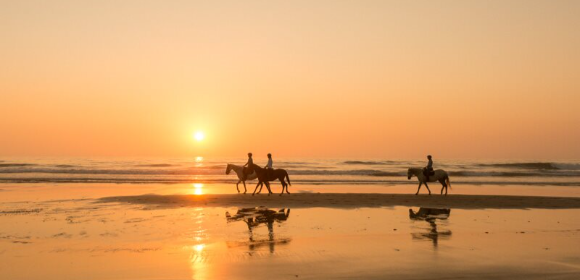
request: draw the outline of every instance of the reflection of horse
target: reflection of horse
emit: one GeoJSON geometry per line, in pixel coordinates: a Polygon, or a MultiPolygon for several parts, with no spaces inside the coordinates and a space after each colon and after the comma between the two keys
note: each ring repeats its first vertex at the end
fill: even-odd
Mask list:
{"type": "MultiPolygon", "coordinates": [[[[290,194],[288,190],[288,185],[291,185],[289,177],[287,171],[283,169],[278,169],[270,170],[254,165],[254,169],[257,174],[259,181],[253,194],[254,195],[258,189],[258,185],[265,183],[267,188],[269,192],[268,195],[272,194],[269,181],[279,180],[282,185],[282,191],[280,195],[284,194],[284,190],[286,190],[286,193],[290,194]],[[288,182],[286,184],[285,178],[288,182]]],[[[261,186],[258,195],[261,191],[263,186],[261,186]]]]}
{"type": "Polygon", "coordinates": [[[409,213],[410,219],[415,220],[423,220],[428,222],[430,226],[430,229],[428,233],[420,232],[416,233],[412,233],[413,239],[427,239],[432,241],[434,247],[437,247],[439,238],[449,238],[452,233],[448,230],[438,231],[436,221],[439,220],[447,220],[449,217],[451,209],[422,208],[420,208],[419,211],[415,212],[411,209],[409,209],[409,213]]]}
{"type": "MultiPolygon", "coordinates": [[[[447,172],[441,169],[439,169],[434,171],[434,175],[430,175],[428,182],[434,182],[438,181],[442,184],[441,195],[443,195],[443,191],[445,188],[445,195],[447,195],[447,187],[451,187],[448,174],[447,172]]],[[[423,172],[423,168],[408,168],[408,179],[410,180],[412,176],[416,176],[420,183],[417,190],[416,195],[418,195],[420,188],[424,183],[429,192],[429,196],[431,193],[427,183],[427,179],[423,172]]]]}
{"type": "Polygon", "coordinates": [[[229,212],[226,212],[226,218],[228,222],[243,221],[247,224],[250,235],[248,245],[251,251],[263,245],[268,245],[270,248],[270,252],[273,253],[276,244],[285,244],[291,241],[288,239],[280,239],[276,240],[274,237],[273,226],[274,222],[282,223],[288,219],[290,213],[290,209],[281,209],[277,211],[269,209],[265,207],[256,207],[254,208],[243,208],[238,210],[236,214],[232,216],[229,212]],[[267,224],[269,238],[266,240],[255,240],[254,238],[253,229],[259,226],[261,224],[267,224]]]}
{"type": "MultiPolygon", "coordinates": [[[[232,164],[227,164],[226,173],[226,174],[230,174],[231,170],[233,170],[237,175],[239,180],[236,184],[236,187],[238,191],[239,194],[240,192],[239,188],[238,186],[240,182],[243,182],[244,188],[244,195],[247,191],[245,181],[243,178],[244,177],[243,172],[244,167],[232,164]]],[[[255,171],[251,174],[247,175],[246,180],[252,180],[257,178],[257,175],[255,171]]]]}

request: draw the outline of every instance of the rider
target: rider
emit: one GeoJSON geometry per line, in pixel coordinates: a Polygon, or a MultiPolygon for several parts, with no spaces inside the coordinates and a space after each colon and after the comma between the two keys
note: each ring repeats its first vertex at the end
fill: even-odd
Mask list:
{"type": "Polygon", "coordinates": [[[268,158],[268,162],[266,166],[265,167],[267,174],[271,174],[273,169],[273,165],[272,156],[269,152],[267,155],[268,158]]]}
{"type": "Polygon", "coordinates": [[[424,169],[424,175],[426,176],[426,180],[428,183],[429,179],[429,175],[433,172],[433,163],[432,156],[430,155],[427,156],[428,162],[428,163],[426,167],[424,169]]]}
{"type": "Polygon", "coordinates": [[[252,152],[248,153],[248,159],[247,163],[244,165],[243,174],[243,181],[245,181],[246,180],[248,175],[252,174],[254,171],[254,165],[252,157],[252,152]]]}

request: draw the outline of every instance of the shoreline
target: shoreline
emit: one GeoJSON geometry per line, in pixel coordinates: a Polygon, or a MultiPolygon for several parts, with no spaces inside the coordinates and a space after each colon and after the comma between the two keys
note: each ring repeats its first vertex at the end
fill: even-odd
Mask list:
{"type": "Polygon", "coordinates": [[[269,196],[264,194],[253,196],[249,194],[217,194],[195,195],[157,195],[153,194],[130,196],[113,196],[96,199],[96,203],[120,203],[150,205],[162,208],[189,207],[251,207],[262,206],[276,208],[313,208],[317,207],[350,209],[357,208],[369,208],[403,206],[412,207],[446,208],[459,209],[580,209],[580,198],[572,197],[513,196],[505,195],[453,195],[443,196],[439,195],[389,194],[357,193],[298,193],[282,196],[276,194],[269,196]]]}

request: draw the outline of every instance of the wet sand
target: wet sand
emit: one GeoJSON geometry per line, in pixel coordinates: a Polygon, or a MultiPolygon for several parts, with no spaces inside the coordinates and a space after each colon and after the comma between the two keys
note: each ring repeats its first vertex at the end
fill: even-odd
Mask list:
{"type": "Polygon", "coordinates": [[[269,196],[264,194],[253,196],[248,194],[199,195],[153,195],[117,196],[100,198],[97,202],[106,203],[116,202],[134,204],[147,204],[162,207],[253,207],[257,205],[278,208],[306,208],[319,207],[334,208],[389,207],[398,206],[444,208],[473,209],[580,209],[580,198],[552,197],[544,197],[485,195],[450,195],[446,196],[436,195],[378,194],[309,193],[299,193],[281,196],[277,194],[269,196]]]}
{"type": "MultiPolygon", "coordinates": [[[[0,279],[148,279],[458,279],[579,279],[580,272],[580,197],[509,196],[505,195],[432,195],[357,193],[314,193],[315,187],[305,186],[290,195],[218,194],[213,185],[56,185],[4,186],[0,202],[0,233],[0,279]]],[[[229,185],[217,190],[231,192],[236,190],[229,185]]]]}

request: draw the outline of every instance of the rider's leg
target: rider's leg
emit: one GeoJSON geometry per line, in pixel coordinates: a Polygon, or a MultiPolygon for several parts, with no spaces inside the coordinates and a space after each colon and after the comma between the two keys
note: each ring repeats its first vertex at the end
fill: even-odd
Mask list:
{"type": "Polygon", "coordinates": [[[245,166],[242,170],[242,181],[245,181],[247,178],[247,169],[245,166]]]}

